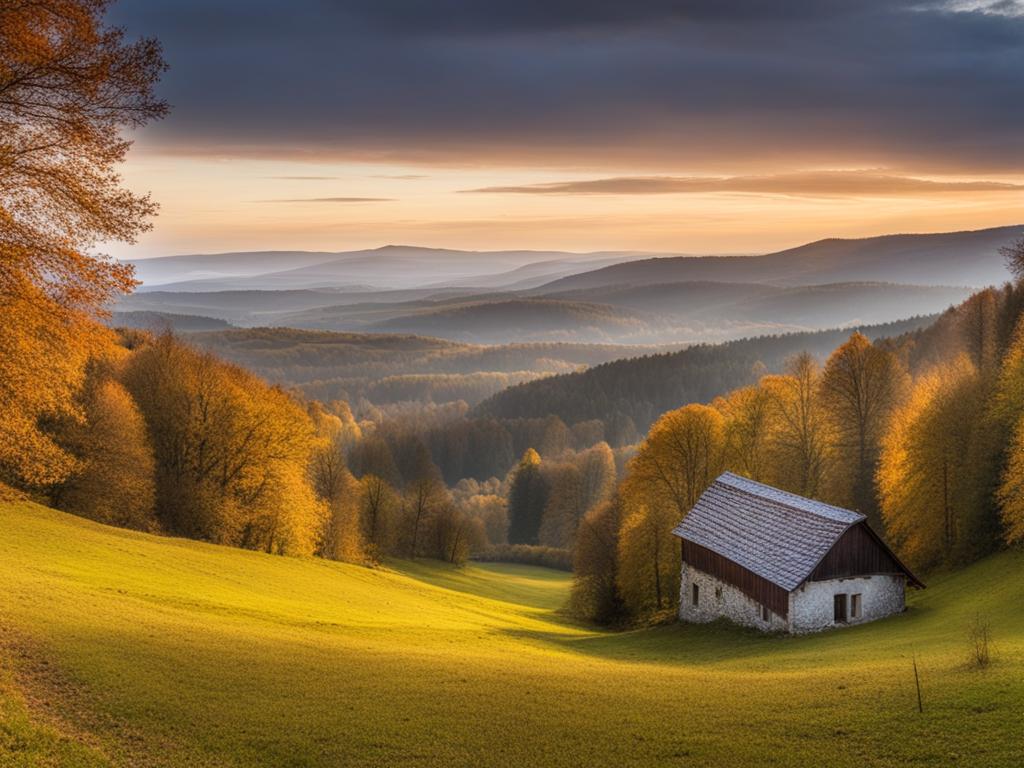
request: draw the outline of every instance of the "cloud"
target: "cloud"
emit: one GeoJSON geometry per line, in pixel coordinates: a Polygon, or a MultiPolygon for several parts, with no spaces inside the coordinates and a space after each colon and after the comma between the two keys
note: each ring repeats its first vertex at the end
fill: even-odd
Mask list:
{"type": "Polygon", "coordinates": [[[858,171],[820,171],[812,172],[758,176],[712,177],[678,177],[672,176],[620,177],[508,186],[493,186],[460,191],[464,193],[554,195],[647,195],[733,192],[806,196],[861,195],[874,196],[977,192],[1023,192],[1024,184],[988,181],[941,181],[858,171]]]}
{"type": "Polygon", "coordinates": [[[272,180],[283,180],[306,181],[336,180],[340,177],[334,176],[304,176],[298,175],[296,176],[281,175],[265,177],[272,180]]]}
{"type": "Polygon", "coordinates": [[[112,19],[135,33],[160,37],[171,67],[160,90],[176,107],[169,118],[142,133],[144,144],[169,153],[208,155],[464,165],[523,164],[599,169],[623,167],[737,174],[822,165],[889,167],[908,174],[1024,172],[1024,99],[1020,99],[1024,56],[1024,19],[1007,0],[935,2],[924,0],[490,0],[293,0],[287,4],[269,0],[140,0],[112,5],[112,19]]]}
{"type": "Polygon", "coordinates": [[[392,202],[394,198],[356,197],[320,197],[318,198],[298,198],[261,200],[256,202],[271,203],[345,203],[392,202]]]}
{"type": "Polygon", "coordinates": [[[1020,0],[945,0],[945,2],[936,3],[931,7],[958,13],[978,13],[1011,17],[1024,16],[1024,1],[1020,0]]]}

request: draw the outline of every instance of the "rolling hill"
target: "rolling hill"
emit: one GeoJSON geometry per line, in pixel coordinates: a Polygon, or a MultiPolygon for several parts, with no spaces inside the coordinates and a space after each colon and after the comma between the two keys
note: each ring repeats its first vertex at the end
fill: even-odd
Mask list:
{"type": "Polygon", "coordinates": [[[181,333],[229,329],[230,325],[226,320],[190,314],[181,314],[147,311],[126,311],[124,312],[113,312],[107,323],[112,326],[123,328],[132,328],[160,332],[164,330],[171,330],[181,333]]]}
{"type": "Polygon", "coordinates": [[[410,332],[470,340],[480,343],[502,343],[514,339],[525,341],[562,339],[566,341],[608,343],[614,340],[642,336],[650,326],[650,322],[637,312],[594,303],[528,299],[500,299],[464,304],[408,314],[375,323],[369,329],[381,332],[410,332]]]}
{"type": "Polygon", "coordinates": [[[747,257],[659,257],[623,263],[553,281],[534,290],[538,295],[613,286],[662,284],[695,281],[758,283],[786,286],[865,281],[927,285],[949,285],[979,287],[1005,282],[1009,276],[998,249],[1024,235],[1024,224],[976,231],[933,234],[901,234],[859,239],[826,239],[771,254],[747,257]]]}
{"type": "Polygon", "coordinates": [[[366,334],[274,328],[256,328],[192,334],[189,341],[225,359],[251,369],[270,382],[296,388],[308,397],[322,400],[345,399],[354,403],[364,397],[378,405],[410,399],[437,403],[463,400],[472,405],[512,384],[549,374],[569,372],[608,361],[665,351],[667,347],[547,343],[482,346],[419,336],[392,334],[366,334]]]}
{"type": "Polygon", "coordinates": [[[574,623],[558,611],[566,600],[569,574],[522,566],[474,565],[459,569],[423,561],[373,569],[325,561],[286,558],[109,528],[22,501],[0,502],[5,551],[0,570],[0,765],[18,767],[59,766],[479,766],[822,765],[853,768],[967,764],[983,768],[1019,765],[1024,670],[1024,554],[1005,552],[955,574],[931,578],[926,591],[911,594],[908,613],[875,623],[807,637],[772,637],[727,626],[666,626],[615,633],[574,623]],[[984,671],[968,666],[968,628],[978,614],[990,623],[997,655],[984,671]],[[912,661],[919,670],[925,711],[918,713],[912,661]]]}
{"type": "Polygon", "coordinates": [[[317,307],[291,313],[275,313],[274,322],[292,327],[349,331],[414,333],[482,344],[501,344],[519,341],[562,341],[631,344],[679,344],[736,339],[769,334],[895,321],[912,315],[937,313],[963,300],[971,292],[969,288],[860,283],[850,283],[789,288],[766,285],[700,282],[590,289],[530,298],[527,294],[437,295],[406,302],[363,302],[317,307]]]}
{"type": "MultiPolygon", "coordinates": [[[[505,419],[532,418],[557,415],[568,425],[599,418],[609,423],[628,418],[642,435],[661,414],[690,402],[706,402],[733,389],[755,383],[761,373],[780,371],[789,356],[805,351],[824,358],[850,335],[850,328],[806,333],[794,333],[743,339],[715,345],[701,344],[678,351],[611,362],[582,371],[553,376],[518,385],[497,393],[480,404],[475,411],[479,415],[505,419]]],[[[935,317],[920,317],[892,323],[858,328],[869,338],[894,336],[930,325],[935,317]]]]}
{"type": "Polygon", "coordinates": [[[351,332],[403,333],[435,336],[474,343],[503,344],[523,341],[634,344],[678,344],[726,340],[782,332],[888,322],[914,315],[936,313],[965,299],[969,288],[857,282],[788,287],[765,284],[696,281],[692,282],[598,287],[533,296],[531,292],[481,292],[469,289],[417,289],[355,293],[329,290],[235,291],[155,291],[127,296],[116,305],[117,312],[192,315],[223,320],[242,327],[273,326],[351,332]]]}

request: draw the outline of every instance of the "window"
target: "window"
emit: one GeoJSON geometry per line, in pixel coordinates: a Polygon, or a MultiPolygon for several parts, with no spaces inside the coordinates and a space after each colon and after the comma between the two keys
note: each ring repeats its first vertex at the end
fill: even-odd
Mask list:
{"type": "Polygon", "coordinates": [[[696,584],[692,584],[692,602],[693,606],[698,606],[699,602],[699,586],[696,584]]]}
{"type": "Polygon", "coordinates": [[[850,618],[857,619],[861,618],[861,609],[862,597],[859,593],[850,595],[850,618]]]}
{"type": "Polygon", "coordinates": [[[834,594],[834,623],[845,623],[847,620],[847,594],[844,593],[834,594]]]}
{"type": "Polygon", "coordinates": [[[770,613],[768,607],[762,604],[761,609],[761,619],[767,623],[770,619],[770,613]]]}
{"type": "Polygon", "coordinates": [[[716,586],[715,592],[716,600],[721,601],[722,597],[722,587],[720,586],[716,586]]]}

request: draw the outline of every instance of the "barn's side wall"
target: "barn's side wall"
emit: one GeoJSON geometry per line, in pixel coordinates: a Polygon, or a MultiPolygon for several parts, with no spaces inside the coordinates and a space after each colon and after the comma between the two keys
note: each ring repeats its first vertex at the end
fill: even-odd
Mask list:
{"type": "Polygon", "coordinates": [[[789,623],[786,619],[771,611],[767,622],[761,619],[761,604],[748,596],[737,588],[684,562],[682,568],[679,618],[683,621],[694,623],[706,623],[721,618],[725,618],[737,624],[756,628],[765,631],[787,631],[789,623]],[[695,583],[699,588],[699,598],[698,605],[694,606],[692,600],[692,588],[695,583]]]}
{"type": "Polygon", "coordinates": [[[836,626],[834,619],[834,598],[836,594],[846,594],[849,608],[849,595],[861,594],[861,615],[858,619],[848,616],[846,625],[863,623],[901,612],[904,608],[906,576],[882,574],[862,577],[844,578],[821,581],[808,581],[791,593],[789,611],[790,631],[798,633],[818,631],[836,626]]]}

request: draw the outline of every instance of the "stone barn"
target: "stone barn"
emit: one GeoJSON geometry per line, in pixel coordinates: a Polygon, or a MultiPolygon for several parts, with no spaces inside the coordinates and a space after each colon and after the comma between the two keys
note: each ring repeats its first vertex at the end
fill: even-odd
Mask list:
{"type": "Polygon", "coordinates": [[[903,611],[906,586],[924,588],[923,584],[905,567],[860,514],[789,493],[727,472],[716,479],[673,533],[682,540],[681,621],[701,623],[721,618],[762,630],[801,633],[871,621],[903,611]]]}

